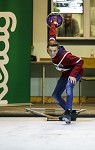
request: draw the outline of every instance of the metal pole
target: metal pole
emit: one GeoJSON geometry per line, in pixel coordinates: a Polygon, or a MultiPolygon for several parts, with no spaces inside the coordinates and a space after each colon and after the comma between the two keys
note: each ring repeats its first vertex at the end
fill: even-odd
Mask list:
{"type": "Polygon", "coordinates": [[[42,70],[43,68],[42,73],[43,71],[42,80],[42,101],[44,105],[44,99],[45,95],[44,97],[45,84],[45,65],[44,64],[42,70]]]}

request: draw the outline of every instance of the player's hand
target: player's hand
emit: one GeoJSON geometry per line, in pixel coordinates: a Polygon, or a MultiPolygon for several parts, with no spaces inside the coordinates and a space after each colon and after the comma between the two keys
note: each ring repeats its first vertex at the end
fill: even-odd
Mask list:
{"type": "Polygon", "coordinates": [[[58,23],[56,19],[54,19],[50,21],[52,22],[50,23],[54,23],[56,27],[57,25],[58,27],[58,23]]]}
{"type": "Polygon", "coordinates": [[[58,25],[58,21],[57,23],[56,19],[53,23],[56,25],[58,25]]]}
{"type": "Polygon", "coordinates": [[[76,78],[71,76],[69,76],[68,80],[71,80],[69,81],[75,85],[76,83],[76,78]]]}

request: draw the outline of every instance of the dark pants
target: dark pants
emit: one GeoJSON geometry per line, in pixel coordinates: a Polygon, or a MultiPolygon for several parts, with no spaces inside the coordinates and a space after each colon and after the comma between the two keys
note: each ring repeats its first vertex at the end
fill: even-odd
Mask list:
{"type": "MultiPolygon", "coordinates": [[[[57,84],[52,95],[52,96],[55,100],[57,104],[58,103],[64,110],[68,109],[72,110],[72,106],[73,96],[73,92],[74,84],[69,81],[71,80],[68,80],[68,77],[65,78],[61,76],[57,83],[57,84]],[[66,101],[61,97],[63,96],[61,96],[64,91],[65,89],[66,91],[66,101]]],[[[81,77],[81,76],[79,73],[76,78],[77,83],[80,79],[81,77]]]]}

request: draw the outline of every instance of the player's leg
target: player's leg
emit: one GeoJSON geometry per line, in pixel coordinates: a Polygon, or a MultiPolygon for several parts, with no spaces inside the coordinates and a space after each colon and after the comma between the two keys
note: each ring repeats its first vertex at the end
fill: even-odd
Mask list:
{"type": "Polygon", "coordinates": [[[61,97],[63,96],[61,96],[64,91],[65,90],[68,79],[68,78],[59,77],[61,78],[59,79],[52,95],[52,96],[56,102],[57,103],[65,110],[66,110],[66,103],[65,100],[61,97]]]}
{"type": "MultiPolygon", "coordinates": [[[[75,85],[74,84],[69,81],[71,80],[68,80],[66,87],[66,109],[72,110],[72,106],[73,96],[73,89],[75,85]]],[[[77,83],[80,79],[81,77],[81,76],[79,73],[76,78],[77,83]]]]}
{"type": "MultiPolygon", "coordinates": [[[[66,110],[64,114],[64,118],[62,118],[66,120],[67,123],[70,123],[72,118],[70,117],[74,117],[71,115],[75,112],[72,112],[72,104],[73,96],[73,92],[74,84],[69,81],[71,80],[68,80],[66,87],[66,110]],[[66,118],[67,119],[65,119],[65,118],[66,118]]],[[[81,77],[81,76],[79,73],[76,78],[77,83],[80,79],[81,77]]]]}

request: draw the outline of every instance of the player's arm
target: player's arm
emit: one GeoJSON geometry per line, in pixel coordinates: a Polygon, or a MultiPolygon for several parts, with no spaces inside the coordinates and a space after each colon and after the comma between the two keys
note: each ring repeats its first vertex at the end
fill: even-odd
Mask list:
{"type": "Polygon", "coordinates": [[[82,58],[75,56],[70,53],[70,54],[67,55],[66,58],[67,61],[65,63],[68,65],[72,66],[73,69],[72,70],[70,74],[69,79],[71,82],[75,84],[76,82],[76,78],[77,74],[81,71],[84,61],[83,62],[82,58]]]}

